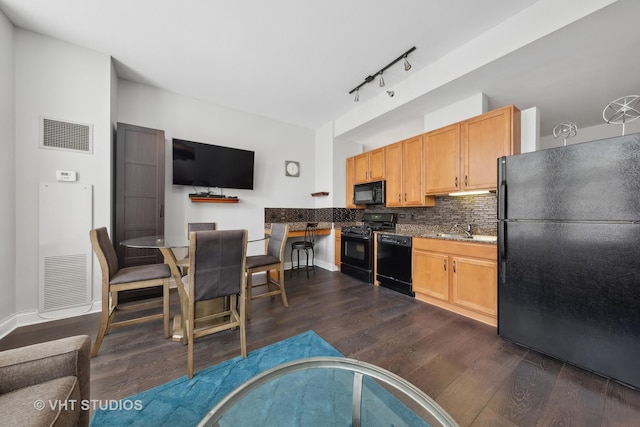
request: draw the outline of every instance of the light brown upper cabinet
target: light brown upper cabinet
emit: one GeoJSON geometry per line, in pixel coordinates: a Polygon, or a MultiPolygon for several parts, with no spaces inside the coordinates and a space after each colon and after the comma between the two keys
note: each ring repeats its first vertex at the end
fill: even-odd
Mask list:
{"type": "Polygon", "coordinates": [[[425,148],[425,163],[426,167],[425,182],[427,194],[445,194],[450,192],[470,190],[495,190],[497,186],[497,158],[520,153],[520,111],[512,105],[510,105],[447,127],[424,134],[425,148]]]}
{"type": "Polygon", "coordinates": [[[435,206],[435,199],[432,197],[425,197],[423,181],[423,143],[422,134],[387,146],[385,147],[386,179],[386,206],[435,206]]]}
{"type": "Polygon", "coordinates": [[[354,169],[355,183],[361,183],[381,180],[385,178],[385,152],[384,147],[363,153],[354,157],[354,169]]]}
{"type": "Polygon", "coordinates": [[[425,178],[426,194],[440,194],[459,191],[460,187],[460,123],[455,124],[424,134],[424,150],[425,178]]]}
{"type": "Polygon", "coordinates": [[[461,139],[464,179],[464,190],[489,189],[497,189],[497,158],[520,153],[520,111],[511,105],[462,122],[461,130],[461,139]]]}
{"type": "Polygon", "coordinates": [[[357,206],[353,203],[354,193],[354,189],[355,173],[354,169],[355,161],[355,157],[351,157],[346,159],[346,180],[346,208],[356,208],[357,206]]]}

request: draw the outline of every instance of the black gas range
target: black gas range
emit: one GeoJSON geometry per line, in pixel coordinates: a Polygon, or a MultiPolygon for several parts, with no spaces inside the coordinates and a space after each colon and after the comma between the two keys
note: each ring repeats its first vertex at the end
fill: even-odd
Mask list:
{"type": "Polygon", "coordinates": [[[342,228],[341,239],[341,272],[369,283],[373,283],[374,277],[373,273],[374,263],[373,253],[374,251],[374,244],[373,233],[377,231],[395,230],[397,221],[397,214],[393,213],[364,213],[362,225],[350,226],[346,226],[342,228]]]}

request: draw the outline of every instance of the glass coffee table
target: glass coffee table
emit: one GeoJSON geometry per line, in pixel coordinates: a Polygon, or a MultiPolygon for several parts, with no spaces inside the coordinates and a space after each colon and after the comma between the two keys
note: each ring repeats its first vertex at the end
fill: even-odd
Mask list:
{"type": "Polygon", "coordinates": [[[312,357],[283,364],[256,376],[239,387],[223,399],[204,417],[199,426],[297,426],[396,426],[458,426],[454,419],[431,398],[412,384],[393,373],[368,363],[341,357],[312,357]]]}

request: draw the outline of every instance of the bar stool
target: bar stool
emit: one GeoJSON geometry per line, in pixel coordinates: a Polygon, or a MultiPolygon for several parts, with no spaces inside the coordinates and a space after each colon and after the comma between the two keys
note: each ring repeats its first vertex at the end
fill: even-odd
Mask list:
{"type": "Polygon", "coordinates": [[[300,265],[300,251],[304,249],[306,256],[306,264],[305,268],[308,279],[309,275],[309,270],[313,270],[315,275],[314,254],[314,248],[317,232],[318,222],[307,223],[305,229],[304,241],[300,241],[292,242],[291,247],[291,268],[290,277],[292,277],[293,271],[295,269],[299,275],[300,265]],[[294,269],[293,260],[293,254],[296,250],[297,258],[297,265],[294,269]],[[311,251],[312,259],[311,265],[309,265],[309,251],[311,251]]]}

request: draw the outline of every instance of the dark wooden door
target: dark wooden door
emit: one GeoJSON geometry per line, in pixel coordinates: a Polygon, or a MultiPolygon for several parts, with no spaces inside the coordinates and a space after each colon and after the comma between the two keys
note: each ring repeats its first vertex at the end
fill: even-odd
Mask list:
{"type": "Polygon", "coordinates": [[[130,266],[163,262],[163,258],[159,250],[126,248],[119,244],[122,240],[145,236],[164,234],[165,152],[165,144],[164,131],[122,123],[118,123],[115,148],[114,181],[115,190],[114,199],[114,236],[113,241],[121,268],[130,266]]]}

